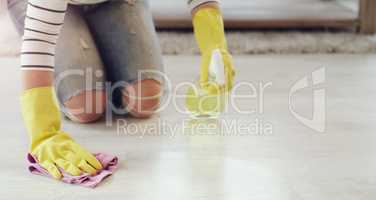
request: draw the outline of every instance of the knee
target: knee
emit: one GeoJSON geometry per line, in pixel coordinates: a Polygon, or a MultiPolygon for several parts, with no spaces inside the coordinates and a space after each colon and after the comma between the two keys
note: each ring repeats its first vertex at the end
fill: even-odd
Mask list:
{"type": "Polygon", "coordinates": [[[63,104],[67,110],[67,116],[72,120],[79,123],[90,123],[96,121],[101,118],[105,111],[106,103],[106,95],[104,91],[85,91],[72,97],[63,104]]]}
{"type": "Polygon", "coordinates": [[[131,115],[137,118],[147,118],[153,115],[158,108],[160,103],[160,98],[162,89],[161,85],[158,81],[151,79],[142,80],[137,82],[136,83],[126,87],[123,91],[123,103],[131,115]]]}

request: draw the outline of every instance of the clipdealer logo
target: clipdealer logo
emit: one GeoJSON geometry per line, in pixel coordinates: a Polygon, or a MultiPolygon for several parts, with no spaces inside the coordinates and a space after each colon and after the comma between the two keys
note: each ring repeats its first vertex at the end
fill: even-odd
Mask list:
{"type": "Polygon", "coordinates": [[[289,109],[293,116],[300,122],[304,125],[320,133],[324,133],[326,128],[326,90],[325,86],[326,78],[326,68],[321,68],[314,71],[309,75],[312,77],[306,76],[297,81],[290,89],[289,94],[289,109]],[[304,89],[312,87],[312,98],[313,102],[312,109],[313,107],[312,113],[312,118],[307,118],[296,112],[294,107],[294,94],[304,89]],[[312,81],[310,85],[310,77],[312,81]]]}

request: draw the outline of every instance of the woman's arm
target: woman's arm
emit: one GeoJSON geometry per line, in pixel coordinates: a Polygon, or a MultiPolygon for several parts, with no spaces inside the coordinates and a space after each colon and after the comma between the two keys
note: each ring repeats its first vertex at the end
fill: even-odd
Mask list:
{"type": "Polygon", "coordinates": [[[23,40],[21,52],[21,63],[23,88],[25,90],[37,87],[53,86],[53,78],[54,60],[55,48],[62,25],[63,25],[65,13],[67,8],[67,2],[63,0],[29,0],[26,14],[23,40]]]}
{"type": "Polygon", "coordinates": [[[226,39],[223,20],[219,5],[219,0],[190,0],[189,5],[192,15],[195,37],[202,56],[200,70],[200,83],[201,87],[207,89],[209,92],[214,93],[229,91],[232,89],[234,80],[235,72],[232,61],[232,58],[229,52],[226,39]],[[225,69],[225,84],[217,83],[209,83],[209,65],[211,60],[211,56],[214,51],[220,52],[225,69]]]}
{"type": "Polygon", "coordinates": [[[23,84],[24,90],[21,97],[22,114],[31,143],[29,152],[37,159],[38,163],[50,173],[54,178],[58,179],[63,178],[59,168],[72,175],[77,176],[85,172],[93,174],[98,170],[102,168],[101,164],[94,156],[71,139],[69,135],[61,130],[61,115],[53,84],[53,74],[55,62],[55,50],[58,37],[64,21],[64,18],[68,3],[64,0],[29,0],[27,8],[23,40],[21,54],[21,64],[23,84]]]}

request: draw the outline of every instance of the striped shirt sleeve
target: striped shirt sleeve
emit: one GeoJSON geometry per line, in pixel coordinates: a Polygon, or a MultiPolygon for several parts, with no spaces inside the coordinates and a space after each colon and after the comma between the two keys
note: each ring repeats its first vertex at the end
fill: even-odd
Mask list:
{"type": "Polygon", "coordinates": [[[188,6],[191,11],[195,9],[197,7],[205,3],[211,2],[215,2],[220,3],[220,0],[188,0],[188,6]]]}
{"type": "Polygon", "coordinates": [[[24,33],[21,51],[21,64],[22,70],[32,70],[53,71],[55,63],[54,64],[55,49],[59,34],[63,24],[68,2],[65,0],[28,0],[28,4],[26,14],[24,33]]]}

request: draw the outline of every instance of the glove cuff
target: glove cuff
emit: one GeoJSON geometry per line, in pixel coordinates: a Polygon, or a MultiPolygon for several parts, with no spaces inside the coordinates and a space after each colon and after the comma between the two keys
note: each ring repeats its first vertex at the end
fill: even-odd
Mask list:
{"type": "Polygon", "coordinates": [[[217,49],[227,50],[227,43],[225,35],[223,20],[219,9],[213,8],[203,8],[198,10],[193,17],[193,22],[195,37],[201,52],[203,54],[212,52],[212,50],[217,49]]]}
{"type": "Polygon", "coordinates": [[[59,129],[60,131],[61,122],[61,118],[60,111],[56,97],[55,90],[51,87],[42,87],[38,88],[35,88],[24,91],[20,98],[22,111],[22,115],[32,144],[37,143],[46,138],[51,136],[51,134],[56,134],[59,129]]]}

